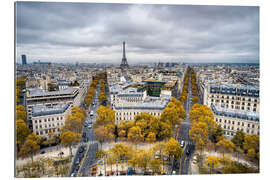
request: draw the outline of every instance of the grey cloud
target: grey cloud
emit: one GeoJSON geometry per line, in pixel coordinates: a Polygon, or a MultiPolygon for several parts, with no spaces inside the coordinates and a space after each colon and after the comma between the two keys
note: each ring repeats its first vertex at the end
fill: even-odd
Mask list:
{"type": "Polygon", "coordinates": [[[161,60],[167,61],[172,59],[176,60],[201,61],[211,61],[230,62],[233,60],[239,62],[250,61],[259,62],[259,7],[209,6],[156,5],[112,4],[76,3],[58,3],[16,2],[17,9],[16,22],[17,32],[16,37],[17,41],[16,48],[19,61],[21,52],[27,54],[33,61],[41,57],[48,60],[55,59],[70,61],[75,60],[86,60],[92,62],[99,60],[106,62],[119,62],[121,59],[121,44],[124,39],[127,43],[127,55],[129,63],[150,61],[154,62],[161,60]]]}

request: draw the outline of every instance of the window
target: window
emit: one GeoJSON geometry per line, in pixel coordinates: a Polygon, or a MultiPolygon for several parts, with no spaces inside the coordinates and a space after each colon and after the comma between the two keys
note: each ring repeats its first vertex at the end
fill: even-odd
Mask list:
{"type": "Polygon", "coordinates": [[[40,125],[40,128],[42,128],[42,125],[40,125]]]}
{"type": "Polygon", "coordinates": [[[255,127],[253,123],[252,128],[254,128],[255,127]]]}
{"type": "Polygon", "coordinates": [[[231,122],[229,119],[228,123],[230,124],[231,122]]]}
{"type": "Polygon", "coordinates": [[[224,123],[227,123],[227,120],[224,120],[224,123]]]}
{"type": "Polygon", "coordinates": [[[234,99],[234,97],[231,98],[234,99]]]}
{"type": "Polygon", "coordinates": [[[256,108],[253,108],[253,112],[256,112],[256,108]]]}
{"type": "Polygon", "coordinates": [[[248,128],[246,132],[249,133],[249,129],[248,128]]]}
{"type": "Polygon", "coordinates": [[[242,101],[242,105],[245,105],[244,101],[243,103],[242,101]]]}
{"type": "Polygon", "coordinates": [[[43,131],[40,131],[40,135],[43,135],[43,131]]]}
{"type": "Polygon", "coordinates": [[[37,120],[35,120],[35,123],[37,123],[37,120]]]}
{"type": "Polygon", "coordinates": [[[240,125],[240,122],[238,122],[238,125],[240,125]]]}
{"type": "Polygon", "coordinates": [[[50,120],[50,118],[48,118],[48,123],[50,120]]]}
{"type": "Polygon", "coordinates": [[[224,125],[224,129],[226,129],[226,125],[224,125]]]}
{"type": "Polygon", "coordinates": [[[57,117],[57,120],[59,120],[59,117],[57,117]]]}
{"type": "Polygon", "coordinates": [[[54,121],[54,118],[52,118],[52,121],[54,121]]]}
{"type": "Polygon", "coordinates": [[[38,126],[36,126],[36,129],[38,129],[38,126]]]}
{"type": "Polygon", "coordinates": [[[39,132],[36,132],[36,135],[39,135],[39,132]]]}
{"type": "Polygon", "coordinates": [[[231,104],[234,104],[234,101],[231,101],[231,104]]]}
{"type": "Polygon", "coordinates": [[[254,104],[254,107],[258,106],[256,105],[258,104],[254,104]]]}
{"type": "Polygon", "coordinates": [[[248,106],[250,106],[250,103],[248,103],[248,106]]]}
{"type": "Polygon", "coordinates": [[[233,125],[231,129],[234,130],[234,129],[233,125]]]}
{"type": "Polygon", "coordinates": [[[220,119],[219,122],[222,122],[222,119],[220,119]]]}
{"type": "Polygon", "coordinates": [[[39,123],[41,123],[41,120],[39,120],[39,123]]]}
{"type": "Polygon", "coordinates": [[[244,106],[242,106],[241,109],[244,110],[244,106]]]}
{"type": "Polygon", "coordinates": [[[44,119],[44,122],[47,122],[47,119],[44,119]]]}
{"type": "Polygon", "coordinates": [[[61,115],[60,119],[62,120],[63,118],[61,115]]]}
{"type": "Polygon", "coordinates": [[[255,99],[254,102],[257,102],[257,99],[255,99]]]}
{"type": "Polygon", "coordinates": [[[45,130],[45,134],[49,133],[48,132],[48,130],[45,130]]]}
{"type": "Polygon", "coordinates": [[[242,126],[244,126],[244,123],[242,121],[242,126]]]}
{"type": "Polygon", "coordinates": [[[244,101],[245,101],[245,98],[241,99],[244,101]]]}
{"type": "Polygon", "coordinates": [[[232,124],[234,124],[234,121],[232,121],[232,124]]]}
{"type": "Polygon", "coordinates": [[[248,127],[250,127],[250,124],[248,124],[248,127]]]}

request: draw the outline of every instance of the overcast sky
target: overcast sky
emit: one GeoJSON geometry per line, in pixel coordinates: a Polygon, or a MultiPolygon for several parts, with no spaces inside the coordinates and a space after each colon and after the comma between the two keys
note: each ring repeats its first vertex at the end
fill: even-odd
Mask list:
{"type": "Polygon", "coordinates": [[[149,62],[165,62],[169,61],[180,62],[236,62],[259,63],[259,7],[221,6],[199,6],[177,5],[145,5],[80,3],[20,2],[16,4],[16,60],[21,63],[21,54],[26,54],[28,63],[38,60],[56,62],[73,62],[120,63],[122,58],[122,42],[126,40],[126,56],[129,64],[149,62]]]}

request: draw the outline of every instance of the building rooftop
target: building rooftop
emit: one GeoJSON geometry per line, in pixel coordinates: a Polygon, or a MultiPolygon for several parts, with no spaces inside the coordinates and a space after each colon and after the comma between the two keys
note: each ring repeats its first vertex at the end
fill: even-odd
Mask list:
{"type": "Polygon", "coordinates": [[[259,113],[248,111],[238,110],[234,109],[236,110],[220,107],[222,106],[217,106],[211,105],[211,109],[214,114],[216,115],[229,117],[238,118],[246,120],[256,121],[259,122],[259,113]]]}
{"type": "Polygon", "coordinates": [[[164,94],[163,98],[157,97],[149,97],[148,95],[144,101],[138,102],[130,102],[122,101],[118,103],[116,103],[115,108],[116,110],[127,109],[141,109],[158,110],[162,110],[166,107],[170,100],[170,97],[172,96],[165,96],[164,94]]]}
{"type": "Polygon", "coordinates": [[[29,94],[28,97],[39,97],[50,96],[63,95],[67,95],[74,94],[78,89],[79,88],[72,87],[68,87],[68,88],[58,91],[45,91],[41,89],[33,89],[29,90],[29,94]]]}
{"type": "Polygon", "coordinates": [[[232,95],[238,95],[252,97],[259,97],[259,88],[251,86],[242,85],[236,84],[237,85],[231,84],[223,84],[215,85],[211,84],[210,87],[210,92],[213,93],[229,94],[232,95]]]}
{"type": "Polygon", "coordinates": [[[72,103],[70,102],[68,103],[60,103],[56,105],[47,107],[48,106],[43,105],[39,105],[33,106],[32,111],[32,116],[35,117],[49,115],[57,114],[61,114],[65,112],[70,106],[72,103]]]}

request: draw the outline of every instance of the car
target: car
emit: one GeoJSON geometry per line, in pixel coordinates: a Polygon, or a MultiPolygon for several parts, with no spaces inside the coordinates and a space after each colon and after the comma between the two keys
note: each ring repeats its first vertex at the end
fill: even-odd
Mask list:
{"type": "Polygon", "coordinates": [[[86,137],[86,133],[84,131],[82,137],[86,137]]]}
{"type": "Polygon", "coordinates": [[[84,146],[80,146],[79,150],[79,154],[80,153],[84,152],[84,146]]]}
{"type": "Polygon", "coordinates": [[[71,175],[71,177],[75,177],[75,173],[73,172],[71,175]]]}
{"type": "Polygon", "coordinates": [[[41,151],[40,154],[45,154],[46,152],[45,151],[41,151]]]}
{"type": "Polygon", "coordinates": [[[193,164],[195,164],[199,161],[198,160],[197,156],[194,156],[193,160],[193,164]]]}
{"type": "Polygon", "coordinates": [[[189,156],[190,155],[190,151],[189,148],[186,152],[186,155],[189,156]]]}
{"type": "Polygon", "coordinates": [[[90,124],[89,123],[88,128],[92,128],[92,125],[90,124]]]}
{"type": "Polygon", "coordinates": [[[181,148],[183,148],[185,145],[185,141],[182,140],[180,144],[181,144],[181,148]]]}
{"type": "Polygon", "coordinates": [[[93,116],[94,116],[94,112],[92,111],[90,111],[90,117],[93,116]]]}
{"type": "Polygon", "coordinates": [[[83,139],[83,140],[85,143],[88,142],[88,138],[86,137],[84,138],[83,139]]]}
{"type": "Polygon", "coordinates": [[[78,171],[80,168],[80,166],[76,166],[75,170],[78,171]]]}
{"type": "Polygon", "coordinates": [[[75,165],[78,165],[80,162],[80,158],[79,158],[75,161],[75,165]]]}

